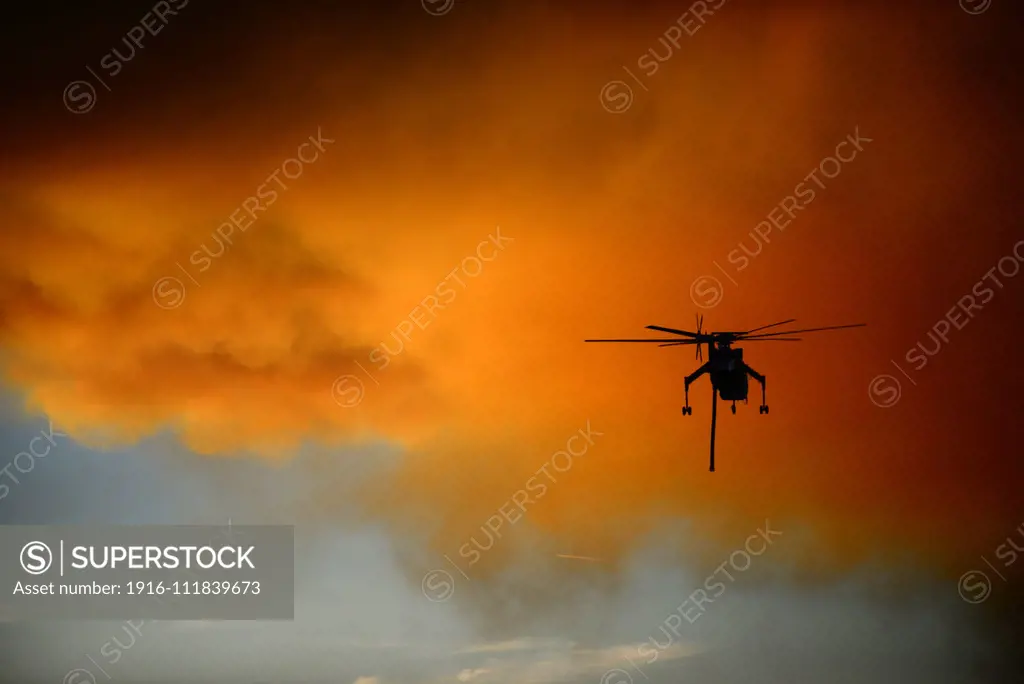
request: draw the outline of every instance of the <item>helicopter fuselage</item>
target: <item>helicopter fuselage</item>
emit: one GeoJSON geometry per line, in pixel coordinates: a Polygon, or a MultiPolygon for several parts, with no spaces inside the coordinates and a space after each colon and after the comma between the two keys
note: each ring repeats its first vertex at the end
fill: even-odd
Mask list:
{"type": "Polygon", "coordinates": [[[721,399],[727,401],[746,401],[748,396],[748,375],[744,367],[742,349],[711,344],[709,350],[710,374],[713,387],[717,390],[721,399]]]}

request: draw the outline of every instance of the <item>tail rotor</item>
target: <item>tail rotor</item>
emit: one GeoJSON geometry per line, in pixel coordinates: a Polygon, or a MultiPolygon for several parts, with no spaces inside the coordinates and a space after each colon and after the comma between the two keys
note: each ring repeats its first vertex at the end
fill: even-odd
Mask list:
{"type": "Polygon", "coordinates": [[[697,340],[695,357],[698,361],[703,362],[703,356],[700,338],[702,334],[702,327],[703,315],[695,314],[697,329],[696,331],[698,336],[697,340]]]}

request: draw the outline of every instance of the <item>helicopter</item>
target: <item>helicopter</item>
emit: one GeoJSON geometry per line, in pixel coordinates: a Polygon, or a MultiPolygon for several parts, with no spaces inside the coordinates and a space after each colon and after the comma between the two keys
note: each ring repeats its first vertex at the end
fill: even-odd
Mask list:
{"type": "Polygon", "coordinates": [[[586,339],[586,343],[654,343],[661,347],[696,346],[696,359],[703,364],[684,379],[684,404],[681,415],[692,415],[688,394],[690,386],[701,376],[709,374],[712,386],[712,399],[710,449],[710,471],[715,472],[715,435],[718,398],[732,402],[731,411],[736,414],[736,401],[748,402],[748,378],[752,378],[760,384],[762,396],[758,414],[769,414],[769,408],[766,402],[766,377],[747,365],[743,358],[743,349],[732,346],[737,343],[771,341],[796,342],[802,339],[790,335],[867,326],[863,323],[773,332],[762,332],[771,328],[793,323],[797,319],[789,319],[743,331],[709,332],[703,330],[703,316],[699,314],[696,318],[696,332],[649,324],[646,329],[671,334],[676,337],[637,339],[586,339]],[[702,346],[707,346],[708,360],[704,362],[702,346]]]}

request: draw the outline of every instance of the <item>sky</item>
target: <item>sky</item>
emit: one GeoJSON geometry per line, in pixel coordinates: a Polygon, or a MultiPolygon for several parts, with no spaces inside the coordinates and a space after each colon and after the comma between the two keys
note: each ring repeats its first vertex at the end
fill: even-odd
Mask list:
{"type": "MultiPolygon", "coordinates": [[[[603,682],[678,681],[1015,682],[1024,578],[1006,548],[1024,549],[1019,438],[1021,372],[1013,353],[1024,307],[1024,238],[1017,211],[1019,12],[999,0],[932,3],[622,3],[392,2],[268,4],[171,0],[31,13],[4,29],[9,91],[0,182],[0,330],[4,464],[51,424],[63,437],[0,501],[2,524],[291,524],[296,531],[296,620],[286,623],[150,622],[108,677],[125,682],[603,682]],[[698,365],[690,350],[582,344],[586,337],[644,337],[646,324],[692,329],[699,314],[707,330],[743,330],[794,317],[798,328],[864,322],[865,328],[805,335],[800,344],[749,344],[744,359],[767,378],[768,415],[755,414],[756,394],[733,415],[720,405],[715,473],[708,472],[708,379],[691,388],[692,417],[681,415],[683,377],[698,365]],[[681,620],[677,607],[754,539],[767,543],[700,613],[681,620]]],[[[58,681],[125,628],[121,623],[0,623],[5,678],[18,682],[58,681]]]]}

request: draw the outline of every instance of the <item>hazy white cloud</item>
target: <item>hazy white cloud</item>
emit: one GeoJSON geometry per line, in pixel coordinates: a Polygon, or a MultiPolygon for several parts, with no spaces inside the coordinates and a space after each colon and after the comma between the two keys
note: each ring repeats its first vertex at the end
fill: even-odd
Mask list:
{"type": "MultiPolygon", "coordinates": [[[[463,656],[487,656],[484,662],[461,670],[455,678],[462,683],[480,679],[497,684],[541,684],[574,681],[578,678],[599,678],[608,670],[628,664],[628,658],[635,658],[640,644],[623,644],[600,648],[585,648],[570,640],[530,638],[520,638],[477,645],[457,652],[463,656]]],[[[659,653],[659,660],[666,662],[703,652],[704,648],[693,642],[677,641],[659,653]]]]}
{"type": "MultiPolygon", "coordinates": [[[[372,527],[311,526],[300,514],[293,521],[303,529],[296,546],[296,620],[289,623],[161,623],[145,634],[145,648],[133,649],[117,666],[116,680],[153,681],[172,671],[183,682],[216,675],[219,683],[339,681],[360,684],[411,684],[465,682],[476,684],[595,684],[613,668],[630,674],[636,684],[664,684],[681,681],[756,681],[760,684],[823,680],[847,682],[957,684],[968,680],[973,667],[992,657],[979,612],[960,600],[954,587],[917,573],[910,584],[891,581],[872,568],[833,582],[799,583],[787,577],[782,555],[767,553],[705,605],[694,624],[679,618],[681,604],[706,582],[718,559],[705,563],[687,552],[667,553],[664,536],[653,535],[628,561],[613,586],[586,573],[548,575],[524,570],[488,596],[515,605],[528,600],[523,588],[557,591],[565,600],[557,606],[531,603],[515,622],[480,624],[472,613],[429,602],[399,569],[391,539],[372,527]],[[669,645],[650,658],[652,644],[669,645]]],[[[299,459],[288,472],[242,460],[234,463],[161,452],[159,440],[134,449],[136,458],[94,453],[69,444],[67,458],[43,462],[0,509],[0,513],[27,522],[63,522],[70,519],[188,521],[218,524],[262,521],[268,509],[291,511],[318,469],[314,459],[299,459]]],[[[21,681],[57,681],[77,663],[73,653],[93,654],[111,637],[109,624],[0,624],[0,641],[21,655],[4,661],[21,681]],[[45,644],[61,656],[32,657],[33,644],[45,644]]],[[[10,431],[17,445],[37,426],[33,422],[10,431]]],[[[337,486],[345,492],[362,476],[347,474],[337,486]]]]}
{"type": "Polygon", "coordinates": [[[456,651],[461,654],[484,653],[497,653],[518,651],[537,650],[548,648],[563,644],[561,640],[531,638],[526,637],[501,641],[481,643],[456,651]]]}

